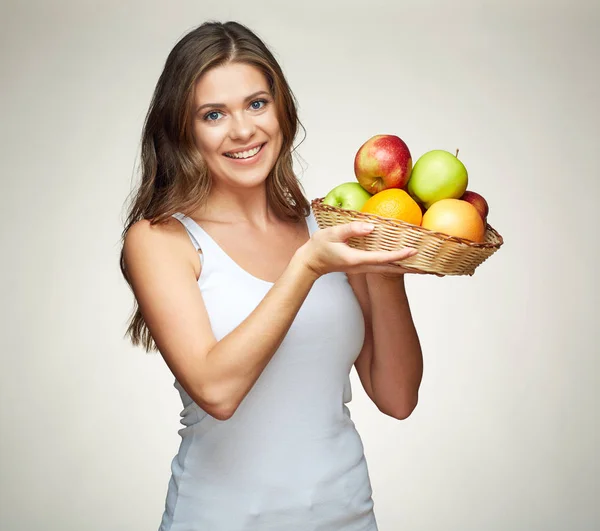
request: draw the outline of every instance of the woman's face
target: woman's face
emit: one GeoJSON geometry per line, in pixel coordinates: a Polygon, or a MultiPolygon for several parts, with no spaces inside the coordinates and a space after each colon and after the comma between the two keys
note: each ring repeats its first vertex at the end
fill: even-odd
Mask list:
{"type": "Polygon", "coordinates": [[[282,143],[282,135],[276,114],[275,105],[266,80],[261,71],[250,65],[238,63],[230,63],[226,65],[214,68],[203,74],[196,84],[194,94],[193,134],[195,143],[207,165],[215,185],[223,184],[235,187],[249,187],[262,185],[278,158],[282,143]]]}

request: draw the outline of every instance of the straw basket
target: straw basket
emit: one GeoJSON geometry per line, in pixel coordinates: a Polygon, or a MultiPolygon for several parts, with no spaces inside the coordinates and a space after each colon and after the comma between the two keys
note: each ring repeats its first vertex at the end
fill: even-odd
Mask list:
{"type": "Polygon", "coordinates": [[[472,275],[477,267],[500,248],[503,243],[503,237],[487,223],[485,241],[481,243],[477,243],[432,231],[423,227],[414,225],[398,220],[390,219],[356,211],[339,208],[323,204],[323,197],[312,200],[311,205],[318,225],[321,229],[332,226],[357,221],[372,223],[375,227],[373,231],[365,236],[350,238],[347,243],[354,248],[365,250],[394,250],[410,247],[420,251],[415,256],[402,260],[401,264],[404,268],[442,275],[472,275]]]}

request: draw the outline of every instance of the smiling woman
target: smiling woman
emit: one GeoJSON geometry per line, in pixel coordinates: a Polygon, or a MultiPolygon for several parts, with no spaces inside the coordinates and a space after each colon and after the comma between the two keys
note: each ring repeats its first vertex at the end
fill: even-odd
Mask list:
{"type": "Polygon", "coordinates": [[[194,93],[194,102],[197,107],[192,127],[197,149],[210,168],[214,186],[235,186],[250,187],[261,183],[278,158],[282,147],[282,136],[276,108],[273,104],[267,81],[261,71],[248,64],[234,62],[210,70],[196,82],[194,93]],[[224,103],[203,103],[211,101],[221,101],[224,103]],[[239,172],[240,167],[247,171],[239,172]]]}
{"type": "Polygon", "coordinates": [[[401,280],[372,284],[378,298],[387,293],[386,312],[371,311],[365,273],[398,274],[399,267],[389,265],[410,256],[410,251],[372,252],[351,249],[345,242],[372,230],[357,222],[320,230],[292,169],[293,144],[299,124],[294,98],[273,55],[256,35],[240,24],[210,22],[190,32],[171,51],[157,85],[143,130],[141,179],[123,233],[121,269],[134,294],[137,306],[127,331],[133,343],[160,352],[173,375],[183,403],[181,445],[173,460],[160,531],[199,529],[214,531],[262,531],[267,529],[293,531],[376,531],[371,486],[361,440],[345,404],[351,400],[349,373],[354,365],[368,394],[385,414],[403,419],[413,409],[420,380],[421,356],[401,280]],[[375,358],[373,329],[380,331],[377,340],[380,356],[375,358]],[[376,327],[371,322],[371,312],[377,316],[376,327]]]}
{"type": "MultiPolygon", "coordinates": [[[[263,42],[241,24],[230,22],[225,24],[206,23],[182,38],[170,53],[156,87],[146,119],[142,136],[141,165],[141,182],[131,204],[123,235],[139,220],[148,219],[155,225],[168,221],[177,210],[192,212],[205,204],[214,183],[205,155],[211,153],[204,146],[213,145],[219,135],[223,138],[223,123],[233,123],[231,146],[222,149],[234,151],[248,147],[243,140],[249,114],[259,116],[267,111],[272,130],[274,120],[278,123],[280,147],[278,152],[274,145],[270,152],[275,154],[275,164],[269,169],[265,185],[269,202],[278,218],[295,221],[302,221],[309,212],[309,205],[293,172],[292,148],[300,123],[297,114],[295,99],[279,65],[263,42]],[[233,85],[219,84],[225,79],[232,81],[233,85]]],[[[154,345],[140,314],[136,313],[131,330],[134,341],[142,341],[148,350],[154,345]]]]}

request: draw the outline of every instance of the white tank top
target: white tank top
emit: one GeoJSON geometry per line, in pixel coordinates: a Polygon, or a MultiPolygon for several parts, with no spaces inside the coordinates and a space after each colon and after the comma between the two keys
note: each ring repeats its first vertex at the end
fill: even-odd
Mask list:
{"type": "MultiPolygon", "coordinates": [[[[314,284],[283,341],[259,378],[231,418],[223,421],[215,419],[193,402],[176,379],[174,385],[179,391],[184,408],[181,413],[180,448],[172,463],[165,508],[159,531],[377,531],[371,486],[362,443],[345,403],[351,400],[349,373],[362,347],[365,332],[362,311],[344,273],[330,273],[319,278],[314,284]]],[[[198,282],[216,339],[220,340],[239,325],[262,300],[273,284],[255,277],[236,264],[199,225],[179,212],[173,216],[182,222],[196,248],[202,250],[203,264],[198,282]]],[[[319,229],[312,213],[306,218],[310,234],[319,229]]]]}

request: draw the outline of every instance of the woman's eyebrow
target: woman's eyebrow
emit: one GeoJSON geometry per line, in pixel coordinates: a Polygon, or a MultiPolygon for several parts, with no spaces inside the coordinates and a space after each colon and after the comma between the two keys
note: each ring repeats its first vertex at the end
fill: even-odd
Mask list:
{"type": "MultiPolygon", "coordinates": [[[[227,105],[223,103],[207,103],[200,106],[196,109],[196,113],[200,112],[202,109],[210,107],[213,108],[223,108],[227,105]]],[[[260,95],[270,95],[267,91],[262,90],[251,94],[244,99],[244,103],[260,95]]]]}

